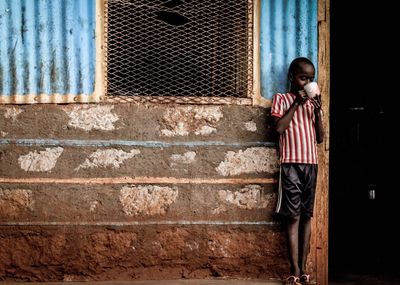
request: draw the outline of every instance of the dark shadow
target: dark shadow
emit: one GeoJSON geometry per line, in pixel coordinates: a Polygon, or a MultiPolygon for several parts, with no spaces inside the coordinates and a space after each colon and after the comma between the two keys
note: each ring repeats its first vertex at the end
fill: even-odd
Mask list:
{"type": "Polygon", "coordinates": [[[390,26],[384,15],[394,8],[380,7],[376,4],[366,4],[351,6],[348,2],[338,1],[331,1],[331,82],[330,153],[329,238],[329,272],[330,280],[339,280],[351,275],[385,276],[394,278],[400,276],[399,262],[400,244],[396,235],[399,213],[400,191],[397,190],[394,170],[398,166],[389,166],[389,162],[393,159],[397,149],[394,145],[393,129],[389,127],[391,120],[390,108],[396,95],[389,90],[393,87],[386,87],[378,82],[392,82],[384,65],[388,59],[383,56],[392,53],[381,44],[386,40],[378,31],[383,31],[390,26]]]}

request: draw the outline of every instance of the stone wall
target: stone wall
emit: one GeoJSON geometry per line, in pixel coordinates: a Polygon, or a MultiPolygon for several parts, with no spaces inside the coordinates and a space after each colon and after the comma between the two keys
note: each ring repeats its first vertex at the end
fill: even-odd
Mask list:
{"type": "Polygon", "coordinates": [[[268,109],[248,106],[223,105],[209,106],[197,105],[108,104],[72,105],[48,105],[0,106],[0,281],[68,281],[197,278],[261,278],[270,279],[283,277],[288,268],[284,233],[279,221],[273,214],[277,197],[277,175],[278,171],[276,142],[268,123],[268,109]]]}

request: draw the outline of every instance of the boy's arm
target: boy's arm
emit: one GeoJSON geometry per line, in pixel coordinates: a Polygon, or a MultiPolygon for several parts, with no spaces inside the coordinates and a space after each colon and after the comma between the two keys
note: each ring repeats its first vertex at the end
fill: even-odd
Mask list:
{"type": "Polygon", "coordinates": [[[323,142],[324,138],[324,131],[322,119],[322,115],[321,110],[316,113],[315,114],[315,122],[316,138],[317,144],[319,144],[323,142]]]}
{"type": "Polygon", "coordinates": [[[321,95],[319,95],[314,98],[312,103],[314,104],[315,124],[316,138],[317,144],[319,144],[323,142],[324,138],[324,130],[322,118],[322,114],[321,105],[322,107],[321,100],[321,95]]]}
{"type": "Polygon", "coordinates": [[[281,134],[282,134],[289,125],[290,121],[291,121],[296,110],[299,104],[297,101],[294,101],[293,103],[285,114],[281,117],[274,117],[275,128],[278,133],[281,134]]]}
{"type": "Polygon", "coordinates": [[[285,114],[281,117],[274,117],[275,128],[278,133],[282,134],[289,125],[298,106],[306,101],[306,95],[304,92],[300,91],[296,96],[296,98],[290,107],[285,114]]]}

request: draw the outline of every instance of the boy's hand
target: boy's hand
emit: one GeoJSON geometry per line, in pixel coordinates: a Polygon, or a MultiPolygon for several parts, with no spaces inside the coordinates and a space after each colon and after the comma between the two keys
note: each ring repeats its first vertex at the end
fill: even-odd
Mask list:
{"type": "Polygon", "coordinates": [[[308,99],[308,97],[305,91],[303,90],[299,90],[297,94],[296,93],[296,97],[295,101],[299,103],[301,105],[305,103],[308,99]]]}
{"type": "Polygon", "coordinates": [[[312,103],[314,106],[314,112],[316,113],[320,112],[322,106],[321,95],[316,95],[314,98],[310,99],[312,103]]]}

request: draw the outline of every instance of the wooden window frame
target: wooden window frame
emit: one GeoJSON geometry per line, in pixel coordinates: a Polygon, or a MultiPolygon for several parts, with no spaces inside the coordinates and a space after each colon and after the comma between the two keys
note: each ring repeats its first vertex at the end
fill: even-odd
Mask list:
{"type": "MultiPolygon", "coordinates": [[[[257,102],[262,102],[263,98],[255,100],[255,92],[260,89],[260,83],[256,81],[255,74],[255,66],[260,63],[254,59],[260,57],[255,53],[259,52],[259,48],[255,50],[255,40],[259,41],[259,37],[255,36],[256,31],[255,20],[259,19],[260,9],[260,0],[248,0],[250,13],[249,14],[249,24],[248,28],[252,30],[249,34],[249,51],[248,62],[250,67],[248,75],[249,81],[247,97],[238,98],[236,97],[212,97],[190,96],[117,96],[107,95],[107,63],[106,59],[107,49],[106,35],[107,31],[106,19],[104,18],[107,8],[107,0],[96,0],[96,64],[95,91],[100,98],[100,102],[107,103],[150,103],[171,104],[169,103],[184,104],[213,105],[253,105],[257,102]]],[[[260,32],[258,27],[257,32],[260,32]]]]}

